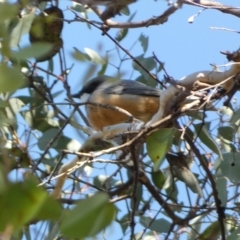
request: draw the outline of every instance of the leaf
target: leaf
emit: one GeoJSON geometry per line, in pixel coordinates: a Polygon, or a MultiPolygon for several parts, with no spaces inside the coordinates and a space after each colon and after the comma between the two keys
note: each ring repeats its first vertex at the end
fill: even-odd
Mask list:
{"type": "Polygon", "coordinates": [[[55,138],[58,133],[59,133],[59,129],[53,128],[50,129],[44,132],[42,136],[39,138],[38,145],[40,149],[41,150],[45,150],[47,145],[51,142],[50,141],[54,140],[55,139],[55,140],[53,144],[52,143],[51,148],[54,148],[56,146],[58,139],[56,139],[55,138]]]}
{"type": "Polygon", "coordinates": [[[144,54],[146,51],[147,51],[149,38],[145,36],[142,34],[141,35],[139,38],[139,40],[143,49],[144,54]]]}
{"type": "Polygon", "coordinates": [[[237,184],[240,180],[240,164],[238,160],[239,158],[240,160],[240,153],[236,152],[235,153],[231,152],[232,153],[224,153],[223,155],[223,159],[222,161],[219,157],[215,162],[214,164],[214,168],[216,171],[216,176],[220,178],[221,177],[225,177],[229,179],[232,183],[237,184]]]}
{"type": "Polygon", "coordinates": [[[227,190],[227,179],[223,177],[216,179],[216,187],[218,191],[218,196],[221,202],[222,206],[226,206],[227,202],[228,191],[227,190]]]}
{"type": "Polygon", "coordinates": [[[199,234],[202,224],[202,218],[207,214],[202,214],[204,215],[200,215],[191,220],[190,223],[191,228],[188,234],[188,240],[196,240],[199,235],[198,232],[199,234]]]}
{"type": "Polygon", "coordinates": [[[161,170],[157,170],[157,171],[154,172],[153,170],[151,173],[151,177],[153,182],[156,187],[160,190],[163,188],[165,182],[165,178],[164,175],[161,170]]]}
{"type": "Polygon", "coordinates": [[[128,29],[126,28],[122,28],[121,30],[120,28],[116,34],[115,39],[119,42],[123,40],[126,36],[128,32],[128,29]]]}
{"type": "Polygon", "coordinates": [[[155,231],[159,233],[167,233],[169,230],[171,226],[171,223],[167,221],[168,220],[161,218],[163,219],[157,219],[159,220],[153,219],[149,217],[142,216],[141,215],[140,220],[141,225],[151,230],[155,231]]]}
{"type": "Polygon", "coordinates": [[[91,60],[91,62],[102,65],[106,63],[106,62],[98,53],[93,50],[88,48],[84,48],[85,51],[90,58],[91,60]]]}
{"type": "Polygon", "coordinates": [[[101,69],[99,70],[97,75],[100,76],[105,74],[108,64],[108,62],[106,59],[106,63],[102,65],[101,69]]]}
{"type": "Polygon", "coordinates": [[[86,60],[90,61],[91,59],[87,54],[83,53],[75,47],[74,46],[74,50],[75,50],[73,54],[72,52],[72,56],[77,60],[82,61],[86,61],[86,60]]]}
{"type": "Polygon", "coordinates": [[[34,9],[28,14],[22,15],[22,18],[18,18],[18,21],[14,28],[12,30],[10,36],[10,47],[13,47],[11,48],[18,46],[19,43],[21,39],[21,36],[28,33],[30,29],[32,22],[35,17],[35,9],[34,9]]]}
{"type": "Polygon", "coordinates": [[[16,16],[18,12],[18,6],[15,4],[11,4],[4,2],[0,2],[0,22],[10,19],[16,16]]]}
{"type": "Polygon", "coordinates": [[[203,195],[197,179],[193,173],[186,167],[182,167],[174,166],[173,168],[172,166],[173,173],[174,171],[174,176],[178,178],[178,179],[182,181],[195,193],[199,194],[200,197],[204,196],[203,195]]]}
{"type": "Polygon", "coordinates": [[[231,232],[235,231],[238,227],[239,223],[238,225],[238,220],[237,218],[232,216],[233,215],[226,214],[226,217],[224,221],[226,229],[230,232],[231,232]]]}
{"type": "Polygon", "coordinates": [[[124,15],[129,16],[130,15],[130,11],[128,6],[126,6],[120,10],[120,13],[124,15]]]}
{"type": "Polygon", "coordinates": [[[61,233],[68,237],[73,238],[77,238],[79,239],[94,236],[100,231],[109,225],[114,218],[115,214],[115,208],[112,204],[108,202],[108,195],[103,193],[98,193],[86,199],[81,201],[77,204],[75,208],[65,214],[65,215],[60,223],[60,229],[61,233]]]}
{"type": "Polygon", "coordinates": [[[148,75],[141,75],[135,80],[142,83],[148,86],[155,88],[157,85],[158,84],[157,81],[150,76],[148,75]]]}
{"type": "Polygon", "coordinates": [[[12,98],[7,101],[8,106],[5,108],[5,112],[8,120],[11,124],[13,124],[17,122],[16,117],[16,115],[25,104],[19,99],[17,98],[12,98]]]}
{"type": "Polygon", "coordinates": [[[195,130],[197,135],[204,144],[210,149],[214,152],[221,158],[222,158],[222,153],[215,141],[211,136],[209,133],[209,132],[206,127],[206,126],[201,123],[197,124],[194,124],[195,130]]]}
{"type": "Polygon", "coordinates": [[[51,43],[43,42],[41,43],[34,43],[27,47],[23,48],[17,52],[13,52],[11,53],[11,57],[17,61],[26,60],[29,58],[39,58],[48,54],[50,50],[52,50],[53,45],[51,43]]]}
{"type": "Polygon", "coordinates": [[[87,11],[85,10],[92,10],[90,8],[86,9],[84,6],[85,5],[82,5],[76,2],[72,2],[72,4],[71,9],[77,12],[84,13],[87,11]]]}
{"type": "Polygon", "coordinates": [[[129,226],[129,214],[122,215],[124,216],[119,220],[116,221],[119,223],[123,233],[125,233],[127,229],[129,226]]]}
{"type": "Polygon", "coordinates": [[[227,237],[227,240],[239,240],[240,239],[239,235],[240,237],[240,226],[238,226],[238,228],[232,232],[230,236],[227,237]]]}
{"type": "Polygon", "coordinates": [[[219,127],[218,131],[219,135],[221,135],[223,138],[228,140],[231,141],[233,140],[234,132],[234,128],[231,126],[222,126],[224,127],[219,127]]]}
{"type": "Polygon", "coordinates": [[[38,211],[36,215],[37,219],[40,220],[58,220],[60,217],[62,212],[62,208],[60,202],[55,199],[51,196],[47,196],[47,197],[42,205],[38,211]]]}
{"type": "Polygon", "coordinates": [[[4,64],[0,64],[0,77],[1,75],[0,82],[0,92],[12,92],[25,85],[26,81],[26,80],[23,76],[20,70],[14,67],[10,67],[4,64]]]}
{"type": "Polygon", "coordinates": [[[221,231],[220,226],[218,221],[211,223],[210,226],[207,227],[204,231],[198,238],[198,240],[217,240],[220,235],[221,231]]]}
{"type": "Polygon", "coordinates": [[[36,186],[35,182],[28,180],[23,181],[25,182],[20,183],[16,183],[10,184],[6,190],[1,193],[0,200],[0,213],[1,211],[0,220],[0,231],[2,232],[6,227],[10,225],[16,230],[17,230],[21,227],[26,223],[35,217],[47,197],[47,193],[42,189],[36,186]]]}
{"type": "Polygon", "coordinates": [[[167,129],[160,129],[160,130],[153,133],[148,137],[146,141],[147,147],[147,151],[149,156],[154,164],[154,168],[153,166],[154,171],[157,171],[159,168],[162,162],[165,157],[165,155],[169,149],[171,147],[174,135],[176,131],[177,130],[173,128],[169,129],[171,128],[167,129]]]}
{"type": "MultiPolygon", "coordinates": [[[[155,59],[154,61],[153,57],[144,58],[143,55],[139,55],[141,56],[136,57],[136,61],[137,59],[138,61],[139,62],[149,71],[153,70],[155,68],[156,64],[155,59]]],[[[133,68],[137,71],[138,71],[143,74],[147,74],[146,73],[134,60],[132,63],[133,68]]]]}
{"type": "Polygon", "coordinates": [[[239,121],[240,117],[240,109],[236,110],[238,111],[234,111],[232,117],[230,121],[232,123],[237,123],[235,122],[239,121]]]}

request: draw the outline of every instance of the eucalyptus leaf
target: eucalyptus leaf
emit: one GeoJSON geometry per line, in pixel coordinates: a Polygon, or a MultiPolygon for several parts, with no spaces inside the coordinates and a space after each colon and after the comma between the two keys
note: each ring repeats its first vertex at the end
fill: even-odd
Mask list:
{"type": "Polygon", "coordinates": [[[0,2],[0,20],[1,22],[12,18],[16,16],[18,12],[18,6],[15,4],[10,4],[6,2],[0,2]]]}
{"type": "Polygon", "coordinates": [[[6,227],[11,225],[13,230],[17,230],[21,228],[26,223],[35,217],[47,198],[47,193],[42,189],[36,186],[36,183],[31,180],[25,180],[24,182],[18,183],[12,183],[1,193],[0,200],[0,209],[1,213],[0,218],[0,231],[3,232],[6,227]]]}
{"type": "Polygon", "coordinates": [[[211,223],[203,232],[197,239],[200,240],[217,240],[220,235],[221,231],[221,229],[218,221],[211,223]]]}
{"type": "Polygon", "coordinates": [[[164,185],[165,181],[165,179],[164,175],[161,170],[157,170],[157,171],[154,172],[153,170],[151,173],[151,177],[154,184],[158,189],[162,189],[164,185]]]}
{"type": "Polygon", "coordinates": [[[172,171],[173,171],[175,177],[180,180],[184,182],[193,192],[198,194],[201,198],[203,196],[202,191],[200,187],[197,179],[193,173],[186,167],[174,167],[176,166],[172,167],[172,171]]]}
{"type": "Polygon", "coordinates": [[[238,228],[231,233],[230,236],[227,237],[227,240],[240,240],[240,226],[238,226],[238,228]]]}
{"type": "Polygon", "coordinates": [[[153,133],[148,137],[146,141],[147,147],[147,151],[149,156],[154,164],[154,168],[153,166],[154,171],[157,171],[162,163],[168,150],[169,150],[172,144],[172,143],[176,129],[172,128],[168,128],[170,129],[161,129],[153,133]]]}
{"type": "Polygon", "coordinates": [[[226,206],[227,202],[228,193],[227,188],[227,179],[223,177],[216,179],[216,187],[218,191],[218,198],[220,199],[221,203],[222,206],[226,206]]]}
{"type": "Polygon", "coordinates": [[[14,47],[18,46],[19,43],[21,39],[22,35],[26,34],[29,32],[32,22],[35,17],[35,9],[34,9],[28,14],[22,15],[22,18],[18,18],[18,21],[14,28],[12,30],[10,36],[10,47],[14,47]]]}
{"type": "Polygon", "coordinates": [[[214,164],[214,168],[216,171],[216,176],[220,178],[221,177],[225,177],[235,184],[238,184],[240,180],[240,164],[238,160],[240,159],[240,153],[236,152],[232,152],[228,153],[224,153],[223,155],[223,159],[222,161],[219,157],[215,162],[214,164]]]}
{"type": "Polygon", "coordinates": [[[63,235],[72,238],[77,238],[79,239],[94,236],[100,231],[107,227],[111,223],[115,216],[115,208],[112,204],[108,202],[108,195],[103,193],[98,193],[84,200],[79,201],[76,206],[76,207],[69,211],[65,213],[64,217],[60,223],[60,230],[63,235]]]}
{"type": "Polygon", "coordinates": [[[58,139],[57,137],[56,139],[56,135],[60,132],[58,131],[60,130],[54,128],[50,129],[44,132],[42,136],[39,138],[38,145],[41,150],[45,150],[48,145],[51,141],[55,141],[54,142],[51,146],[53,148],[57,145],[58,139]]]}
{"type": "Polygon", "coordinates": [[[228,140],[231,141],[233,140],[234,134],[234,128],[231,126],[222,126],[224,127],[219,127],[218,132],[223,138],[228,140]]]}
{"type": "MultiPolygon", "coordinates": [[[[153,70],[156,66],[156,63],[154,59],[152,58],[154,57],[149,57],[145,58],[143,57],[145,56],[141,55],[137,57],[136,56],[136,60],[139,62],[149,71],[153,70]]],[[[147,74],[146,73],[142,68],[142,67],[138,65],[134,60],[132,63],[133,68],[137,71],[138,71],[143,74],[147,74]]]]}
{"type": "Polygon", "coordinates": [[[143,35],[142,33],[141,36],[140,35],[139,40],[143,49],[144,54],[147,50],[148,48],[149,37],[148,39],[148,37],[143,35]]]}
{"type": "Polygon", "coordinates": [[[239,121],[240,117],[240,109],[239,109],[235,111],[234,111],[231,119],[231,123],[235,123],[239,121]]]}
{"type": "Polygon", "coordinates": [[[1,75],[0,82],[0,91],[3,92],[12,92],[20,88],[26,84],[26,80],[21,72],[21,70],[15,67],[10,67],[2,63],[1,65],[0,63],[0,77],[1,75]]]}
{"type": "Polygon", "coordinates": [[[86,54],[82,52],[75,47],[74,48],[74,53],[72,53],[72,55],[76,60],[83,61],[83,62],[88,60],[89,61],[92,59],[86,54]]]}
{"type": "Polygon", "coordinates": [[[89,58],[90,56],[91,62],[102,65],[106,63],[106,62],[98,53],[93,50],[88,48],[84,48],[85,51],[88,56],[89,58]]]}
{"type": "Polygon", "coordinates": [[[43,43],[34,43],[29,46],[26,47],[21,49],[17,52],[12,52],[11,56],[12,58],[17,60],[18,61],[25,60],[29,58],[38,58],[43,56],[47,54],[52,48],[52,44],[50,43],[45,43],[41,42],[43,43]]]}
{"type": "Polygon", "coordinates": [[[141,225],[147,228],[157,232],[160,233],[167,233],[169,230],[171,226],[171,223],[165,219],[153,219],[149,217],[142,216],[141,215],[140,220],[141,225]]]}
{"type": "Polygon", "coordinates": [[[121,30],[120,28],[116,34],[115,38],[119,43],[121,41],[127,36],[128,30],[127,28],[121,28],[121,30]]]}
{"type": "Polygon", "coordinates": [[[210,149],[214,152],[221,158],[222,158],[222,153],[217,144],[216,145],[216,141],[213,139],[205,125],[204,125],[201,123],[197,124],[194,124],[195,130],[197,135],[204,144],[210,149]]]}

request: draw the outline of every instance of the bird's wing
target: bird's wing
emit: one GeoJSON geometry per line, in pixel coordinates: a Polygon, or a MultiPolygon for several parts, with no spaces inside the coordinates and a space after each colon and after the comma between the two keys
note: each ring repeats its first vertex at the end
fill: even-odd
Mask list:
{"type": "Polygon", "coordinates": [[[105,94],[114,94],[121,95],[126,94],[135,95],[148,96],[159,97],[161,93],[161,91],[157,89],[147,86],[139,82],[128,80],[123,80],[116,83],[112,83],[107,87],[103,85],[99,87],[100,89],[101,87],[105,94]]]}

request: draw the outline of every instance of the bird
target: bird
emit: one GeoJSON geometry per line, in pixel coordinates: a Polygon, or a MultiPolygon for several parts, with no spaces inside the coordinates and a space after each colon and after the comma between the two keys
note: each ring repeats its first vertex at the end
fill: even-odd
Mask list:
{"type": "MultiPolygon", "coordinates": [[[[91,103],[96,103],[104,105],[115,106],[127,111],[135,118],[144,122],[144,123],[148,122],[159,109],[159,97],[161,93],[161,90],[151,87],[139,82],[131,80],[118,80],[113,81],[113,78],[103,75],[94,78],[87,82],[83,87],[78,93],[72,95],[73,98],[81,98],[84,94],[88,94],[87,101],[91,103]]],[[[97,130],[102,130],[104,127],[126,122],[130,118],[125,114],[114,109],[99,107],[101,106],[86,104],[86,112],[88,120],[91,126],[92,127],[97,130]]]]}

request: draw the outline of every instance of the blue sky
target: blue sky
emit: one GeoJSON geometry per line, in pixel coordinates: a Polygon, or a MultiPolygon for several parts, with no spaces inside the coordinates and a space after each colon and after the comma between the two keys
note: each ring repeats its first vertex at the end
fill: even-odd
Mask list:
{"type": "MultiPolygon", "coordinates": [[[[177,79],[195,71],[207,69],[211,69],[210,63],[222,64],[227,62],[224,56],[219,53],[220,50],[236,50],[239,46],[239,34],[220,30],[210,30],[210,27],[228,28],[238,30],[239,23],[239,19],[233,16],[225,14],[215,10],[205,10],[198,16],[192,24],[188,23],[188,18],[199,12],[200,8],[185,5],[173,14],[165,24],[146,28],[130,29],[128,36],[121,43],[127,50],[132,46],[141,33],[149,37],[149,44],[147,56],[151,56],[153,51],[157,55],[159,59],[166,63],[166,68],[170,75],[177,79]]],[[[83,52],[84,46],[97,51],[101,44],[103,57],[106,50],[110,50],[114,48],[114,44],[106,36],[102,36],[100,31],[93,28],[89,30],[85,23],[76,22],[78,23],[65,24],[63,36],[66,36],[65,50],[68,55],[72,51],[72,47],[76,47],[83,52]]],[[[131,5],[130,4],[131,13],[138,11],[133,21],[138,21],[158,15],[164,11],[167,6],[165,1],[149,1],[143,0],[131,5]]],[[[76,63],[74,71],[74,84],[81,79],[79,68],[79,63],[76,63]]],[[[142,50],[139,43],[130,52],[137,57],[142,50]]],[[[125,74],[125,78],[131,76],[131,68],[126,64],[124,70],[125,74]]],[[[64,12],[67,19],[71,19],[75,16],[68,11],[64,12]]],[[[124,16],[117,17],[113,20],[123,21],[129,18],[124,16]]],[[[89,18],[95,20],[99,20],[94,13],[89,13],[89,18]]],[[[116,73],[115,69],[107,68],[107,74],[116,73]]],[[[117,30],[112,28],[109,32],[114,37],[117,30]]],[[[231,4],[236,6],[236,1],[225,1],[226,4],[231,4]]],[[[114,63],[118,61],[117,57],[113,58],[114,63]]],[[[72,75],[70,81],[72,82],[72,75]]]]}

